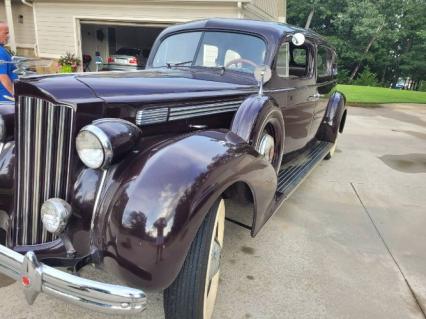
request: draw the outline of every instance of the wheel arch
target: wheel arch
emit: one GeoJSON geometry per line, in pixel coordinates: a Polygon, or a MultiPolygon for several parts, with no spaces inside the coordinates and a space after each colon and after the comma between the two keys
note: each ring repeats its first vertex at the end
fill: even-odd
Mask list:
{"type": "Polygon", "coordinates": [[[276,152],[278,152],[278,157],[273,164],[274,168],[278,173],[284,151],[285,125],[283,114],[277,102],[272,97],[263,95],[252,95],[245,100],[239,108],[234,116],[231,126],[231,130],[249,144],[256,148],[260,136],[261,138],[262,131],[270,125],[273,128],[276,152]]]}

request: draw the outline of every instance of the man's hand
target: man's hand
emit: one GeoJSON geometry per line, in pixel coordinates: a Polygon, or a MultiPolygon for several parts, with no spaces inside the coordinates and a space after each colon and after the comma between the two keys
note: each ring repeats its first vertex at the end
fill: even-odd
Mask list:
{"type": "Polygon", "coordinates": [[[7,74],[0,74],[0,80],[1,84],[5,87],[12,97],[14,94],[13,84],[12,82],[7,74]]]}

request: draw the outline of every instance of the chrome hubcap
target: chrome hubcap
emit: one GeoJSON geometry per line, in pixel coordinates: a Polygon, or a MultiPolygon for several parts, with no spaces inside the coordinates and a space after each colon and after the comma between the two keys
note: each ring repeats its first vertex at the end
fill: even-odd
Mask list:
{"type": "Polygon", "coordinates": [[[275,145],[274,138],[270,135],[266,133],[262,135],[262,137],[259,144],[258,151],[269,163],[272,163],[274,157],[275,151],[275,145]]]}

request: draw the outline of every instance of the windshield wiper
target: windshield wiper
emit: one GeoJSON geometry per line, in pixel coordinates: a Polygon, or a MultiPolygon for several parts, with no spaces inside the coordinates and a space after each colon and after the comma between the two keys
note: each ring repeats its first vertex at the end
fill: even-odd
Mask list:
{"type": "Polygon", "coordinates": [[[171,69],[170,68],[172,67],[181,66],[185,64],[191,63],[194,61],[192,60],[188,61],[187,61],[175,63],[171,64],[173,63],[166,63],[167,68],[171,69]]]}

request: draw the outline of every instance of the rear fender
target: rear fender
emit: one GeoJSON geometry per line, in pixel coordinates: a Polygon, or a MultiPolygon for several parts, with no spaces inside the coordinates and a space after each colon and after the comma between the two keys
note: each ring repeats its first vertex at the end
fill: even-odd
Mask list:
{"type": "Polygon", "coordinates": [[[339,92],[334,92],[330,97],[324,117],[317,134],[317,138],[322,141],[325,141],[333,143],[336,139],[338,132],[342,133],[344,128],[346,116],[346,105],[345,107],[346,100],[345,96],[339,92]]]}
{"type": "Polygon", "coordinates": [[[245,182],[253,192],[255,211],[267,211],[272,203],[276,186],[276,175],[272,167],[250,146],[235,134],[226,130],[219,131],[200,131],[160,142],[149,150],[135,153],[118,164],[108,181],[99,209],[94,221],[94,233],[96,244],[103,253],[103,259],[106,269],[117,274],[129,284],[147,289],[161,290],[169,286],[175,279],[184,261],[190,246],[208,210],[227,188],[238,181],[245,182]]]}

